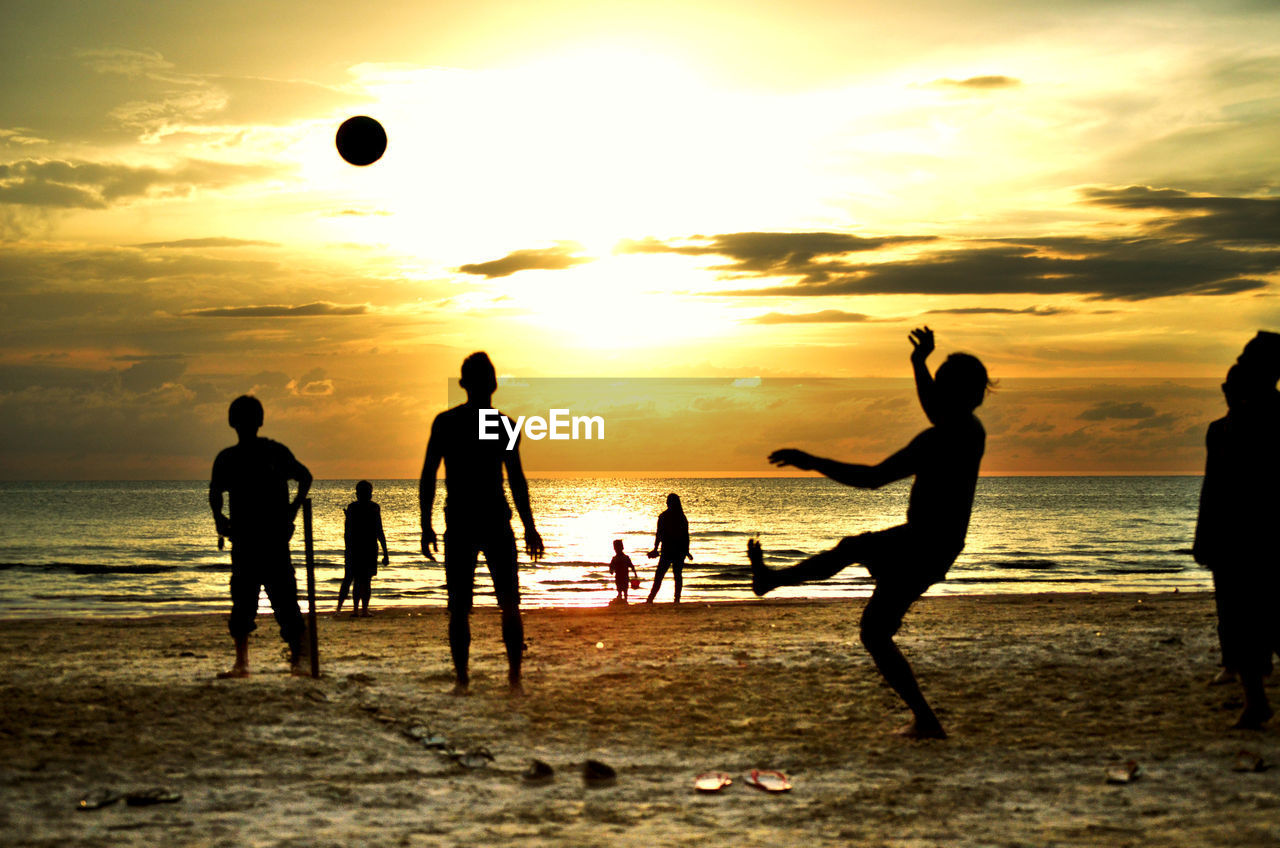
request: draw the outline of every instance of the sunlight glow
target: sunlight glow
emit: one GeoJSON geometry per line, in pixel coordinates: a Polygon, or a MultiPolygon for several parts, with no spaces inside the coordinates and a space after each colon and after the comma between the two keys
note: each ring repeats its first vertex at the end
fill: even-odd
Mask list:
{"type": "Polygon", "coordinates": [[[808,158],[780,113],[758,96],[712,90],[690,70],[657,54],[587,49],[511,69],[477,71],[361,66],[352,69],[359,85],[378,99],[366,109],[388,128],[389,148],[383,160],[362,170],[342,163],[332,151],[331,133],[320,133],[300,156],[303,180],[332,189],[349,206],[391,215],[339,222],[345,235],[366,233],[400,251],[475,258],[476,251],[569,237],[589,245],[604,245],[620,238],[701,230],[710,220],[723,227],[745,226],[792,211],[811,180],[804,177],[808,158]]]}

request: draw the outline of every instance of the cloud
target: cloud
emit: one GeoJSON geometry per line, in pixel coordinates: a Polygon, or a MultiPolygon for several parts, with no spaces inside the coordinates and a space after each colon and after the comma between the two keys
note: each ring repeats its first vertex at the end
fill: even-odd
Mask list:
{"type": "Polygon", "coordinates": [[[961,249],[936,253],[904,261],[849,267],[851,273],[820,283],[804,281],[793,285],[723,291],[715,294],[739,296],[813,296],[887,294],[943,295],[948,294],[1078,294],[1094,299],[1139,300],[1185,294],[1220,295],[1265,288],[1266,283],[1255,277],[1280,272],[1280,253],[1249,254],[1207,246],[1180,246],[1148,241],[1074,240],[1071,244],[1046,238],[1035,243],[961,249]],[[1063,255],[1062,250],[1069,246],[1076,255],[1063,255]]]}
{"type": "Polygon", "coordinates": [[[986,90],[1016,87],[1021,85],[1021,81],[1016,78],[1002,75],[982,75],[959,80],[947,78],[936,80],[933,85],[978,90],[986,90]]]}
{"type": "Polygon", "coordinates": [[[108,286],[113,293],[128,285],[146,283],[160,279],[187,278],[233,278],[237,275],[253,278],[276,277],[281,266],[277,263],[259,260],[215,258],[189,253],[151,255],[135,248],[86,250],[81,249],[9,251],[0,251],[0,279],[11,281],[5,292],[27,295],[43,295],[58,292],[70,283],[108,286]]]}
{"type": "Polygon", "coordinates": [[[992,307],[969,307],[927,310],[924,314],[984,315],[989,314],[999,314],[1049,316],[1064,314],[1073,314],[1075,310],[1065,308],[1042,306],[1033,306],[1020,309],[992,307]]]}
{"type": "Polygon", "coordinates": [[[223,163],[191,159],[169,169],[78,160],[26,159],[0,165],[0,203],[45,207],[102,209],[135,199],[151,196],[186,196],[197,190],[219,188],[261,180],[277,173],[277,169],[264,166],[223,163]]]}
{"type": "Polygon", "coordinates": [[[173,64],[165,60],[161,54],[155,51],[118,48],[82,50],[77,55],[88,68],[102,74],[117,74],[132,78],[158,76],[165,79],[172,79],[173,64]]]}
{"type": "Polygon", "coordinates": [[[196,317],[246,318],[304,317],[361,315],[368,312],[368,306],[363,304],[346,305],[323,302],[315,302],[298,306],[276,305],[266,305],[235,307],[217,307],[197,309],[185,311],[182,315],[196,317]]]}
{"type": "Polygon", "coordinates": [[[0,142],[10,145],[31,146],[51,143],[48,139],[37,136],[33,130],[27,128],[20,127],[16,128],[0,128],[0,142]]]}
{"type": "Polygon", "coordinates": [[[1139,419],[1150,419],[1156,416],[1155,410],[1145,403],[1137,402],[1100,401],[1077,416],[1081,420],[1100,421],[1110,419],[1134,420],[1139,419]]]}
{"type": "Polygon", "coordinates": [[[562,270],[593,261],[590,257],[575,255],[581,246],[570,243],[563,243],[553,248],[518,250],[500,259],[482,263],[461,265],[457,270],[462,273],[483,276],[490,279],[509,276],[523,270],[562,270]]]}
{"type": "MultiPolygon", "coordinates": [[[[1218,296],[1266,289],[1267,278],[1280,273],[1280,198],[1198,197],[1179,190],[1131,187],[1123,189],[1090,189],[1085,195],[1086,203],[1168,211],[1169,215],[1148,223],[1137,236],[1094,237],[1016,236],[994,239],[957,239],[943,245],[938,238],[909,235],[870,237],[828,232],[747,232],[662,241],[656,239],[622,242],[617,252],[723,256],[729,262],[711,267],[728,279],[792,280],[771,286],[716,291],[709,294],[731,296],[968,295],[1077,295],[1093,300],[1139,300],[1184,295],[1218,296]],[[866,253],[900,245],[924,245],[908,254],[876,262],[866,253]]],[[[1046,306],[1022,311],[1033,316],[1058,314],[1046,306]]],[[[990,310],[1012,314],[1020,310],[990,310]]]]}
{"type": "Polygon", "coordinates": [[[1170,413],[1162,413],[1157,415],[1150,416],[1118,428],[1122,432],[1127,432],[1147,430],[1168,430],[1174,427],[1181,417],[1170,413]]]}
{"type": "Polygon", "coordinates": [[[1239,197],[1194,195],[1177,189],[1156,189],[1144,186],[1131,186],[1118,189],[1091,188],[1084,193],[1089,203],[1117,208],[1167,211],[1174,215],[1150,222],[1148,226],[1166,234],[1228,243],[1280,245],[1280,197],[1239,197]]]}
{"type": "Polygon", "coordinates": [[[186,369],[186,361],[170,358],[156,358],[152,359],[143,359],[132,364],[120,374],[121,386],[127,391],[139,394],[157,389],[178,379],[186,369]]]}
{"type": "Polygon", "coordinates": [[[791,285],[719,291],[712,294],[735,296],[816,296],[890,294],[950,295],[1019,294],[1076,294],[1092,299],[1139,300],[1180,295],[1223,295],[1266,288],[1267,283],[1259,278],[1280,272],[1280,250],[1233,250],[1209,243],[1181,243],[1155,239],[1038,238],[1016,243],[1011,240],[993,246],[989,242],[926,254],[899,261],[841,265],[842,273],[824,280],[811,274],[791,285]]]}
{"type": "Polygon", "coordinates": [[[811,313],[793,314],[772,312],[749,319],[749,323],[766,324],[811,323],[860,323],[885,319],[877,319],[862,313],[853,313],[832,309],[811,313]]]}
{"type": "Polygon", "coordinates": [[[184,73],[156,51],[113,49],[81,51],[78,55],[85,66],[101,75],[125,77],[132,81],[129,91],[142,93],[142,97],[119,104],[109,111],[110,116],[120,124],[153,139],[161,136],[212,125],[222,128],[233,125],[283,125],[297,119],[354,107],[372,101],[369,95],[298,79],[184,73]]]}
{"type": "Polygon", "coordinates": [[[720,255],[733,260],[730,265],[713,266],[713,270],[752,276],[800,276],[803,282],[820,283],[829,280],[833,274],[843,273],[857,266],[825,258],[874,251],[889,246],[929,241],[935,237],[920,236],[863,237],[845,233],[819,232],[788,233],[784,232],[745,232],[710,236],[695,236],[687,242],[675,244],[652,239],[622,242],[615,251],[621,253],[671,253],[685,255],[720,255]]]}
{"type": "Polygon", "coordinates": [[[193,238],[170,241],[141,243],[134,246],[141,248],[213,248],[259,246],[279,246],[278,243],[265,241],[250,240],[222,237],[207,237],[205,238],[193,238]]]}

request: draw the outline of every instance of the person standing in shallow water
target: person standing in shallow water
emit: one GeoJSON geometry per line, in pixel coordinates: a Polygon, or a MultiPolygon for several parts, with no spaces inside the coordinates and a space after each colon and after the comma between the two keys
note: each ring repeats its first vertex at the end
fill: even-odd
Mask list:
{"type": "Polygon", "coordinates": [[[622,540],[614,540],[613,545],[615,553],[609,565],[610,571],[614,575],[617,592],[616,601],[627,603],[629,596],[629,588],[630,578],[634,576],[638,580],[638,574],[632,561],[625,553],[622,540]]]}
{"type": "Polygon", "coordinates": [[[1272,668],[1272,654],[1280,649],[1280,570],[1277,566],[1277,539],[1273,524],[1280,508],[1275,482],[1280,479],[1280,447],[1277,443],[1276,382],[1280,375],[1280,351],[1260,333],[1261,346],[1255,338],[1228,373],[1222,388],[1228,408],[1227,416],[1210,423],[1206,436],[1206,462],[1192,554],[1196,562],[1212,570],[1219,623],[1218,631],[1224,669],[1235,674],[1243,689],[1244,703],[1233,729],[1259,729],[1274,716],[1263,683],[1272,668]]]}
{"type": "MultiPolygon", "coordinates": [[[[519,453],[519,437],[508,450],[506,439],[484,440],[479,439],[479,412],[492,408],[492,396],[497,387],[496,372],[487,354],[477,351],[462,363],[460,384],[468,396],[465,403],[439,414],[433,422],[419,485],[422,554],[433,561],[438,541],[432,523],[437,471],[444,462],[446,485],[444,554],[449,614],[449,639],[456,680],[453,695],[469,695],[469,648],[471,639],[469,616],[472,608],[477,554],[483,551],[502,616],[502,635],[508,659],[508,684],[512,695],[522,694],[521,669],[524,646],[515,542],[510,523],[511,509],[506,500],[503,482],[504,467],[517,512],[522,519],[526,552],[535,562],[543,553],[543,542],[535,527],[519,453]]],[[[500,432],[515,430],[511,421],[503,414],[500,432]]]]}
{"type": "Polygon", "coordinates": [[[377,574],[378,549],[381,544],[383,566],[389,565],[389,556],[381,516],[380,505],[372,500],[373,484],[363,480],[355,486],[356,500],[344,508],[344,577],[341,585],[336,610],[340,611],[349,589],[352,591],[353,607],[351,617],[369,617],[372,578],[377,574]]]}
{"type": "Polygon", "coordinates": [[[312,475],[283,444],[256,435],[264,420],[263,406],[256,398],[245,394],[235,399],[229,407],[228,422],[238,435],[238,443],[221,451],[214,460],[208,497],[219,536],[232,540],[230,590],[232,601],[229,629],[235,645],[236,656],[233,668],[218,675],[221,679],[249,677],[248,637],[255,628],[260,589],[265,588],[283,639],[289,647],[293,674],[308,674],[309,658],[304,655],[305,624],[297,599],[297,586],[288,548],[297,514],[311,487],[312,475]],[[224,491],[230,495],[230,517],[222,512],[224,491]],[[289,499],[289,480],[297,481],[296,497],[289,499]]]}
{"type": "Polygon", "coordinates": [[[935,346],[933,333],[927,326],[911,331],[911,359],[919,401],[932,426],[916,436],[906,447],[876,465],[846,464],[793,449],[776,450],[768,458],[773,464],[817,471],[845,485],[873,489],[914,475],[905,525],[844,538],[835,548],[813,556],[793,566],[775,570],[765,566],[759,540],[750,540],[748,550],[754,593],[763,596],[777,587],[830,578],[854,562],[866,566],[876,584],[860,621],[860,638],[886,680],[913,712],[913,721],[898,732],[912,738],[946,738],[945,730],[923,694],[909,664],[893,640],[909,607],[933,584],[942,580],[965,542],[981,458],[985,448],[985,431],[974,413],[991,387],[986,368],[975,356],[954,353],[930,376],[926,362],[935,346]]]}
{"type": "Polygon", "coordinates": [[[680,603],[682,588],[682,570],[685,559],[692,561],[693,557],[689,550],[689,536],[688,523],[678,494],[672,493],[667,496],[667,509],[659,515],[653,549],[647,553],[648,558],[659,558],[650,592],[645,603],[653,603],[666,573],[671,570],[674,583],[674,603],[680,603]]]}

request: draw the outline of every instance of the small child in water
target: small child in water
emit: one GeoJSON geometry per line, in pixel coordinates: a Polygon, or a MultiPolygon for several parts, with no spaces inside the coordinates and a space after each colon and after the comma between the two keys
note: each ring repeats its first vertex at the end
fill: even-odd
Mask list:
{"type": "Polygon", "coordinates": [[[609,568],[614,575],[618,594],[616,599],[626,603],[628,599],[628,594],[630,582],[628,568],[631,575],[638,579],[638,574],[632,561],[623,551],[623,540],[613,540],[615,555],[610,563],[609,568]]]}

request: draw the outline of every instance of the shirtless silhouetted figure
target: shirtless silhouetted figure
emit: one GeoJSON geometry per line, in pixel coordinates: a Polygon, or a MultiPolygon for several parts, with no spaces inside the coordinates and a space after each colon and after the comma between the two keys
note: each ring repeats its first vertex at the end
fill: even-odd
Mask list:
{"type": "MultiPolygon", "coordinates": [[[[508,682],[513,695],[522,693],[521,668],[524,646],[515,542],[510,524],[511,512],[502,483],[504,466],[517,512],[523,522],[526,553],[535,561],[543,554],[543,543],[535,527],[519,453],[519,438],[511,449],[507,449],[507,439],[483,440],[479,439],[479,412],[492,408],[492,395],[497,386],[495,370],[486,353],[476,352],[462,363],[460,384],[467,394],[467,401],[438,415],[433,422],[419,487],[423,555],[432,560],[438,542],[432,523],[437,473],[442,460],[445,467],[446,489],[444,554],[449,612],[449,638],[456,679],[454,695],[469,695],[469,615],[472,607],[477,554],[483,551],[502,616],[502,633],[509,665],[508,682]]],[[[504,415],[504,427],[515,427],[504,415]]]]}
{"type": "Polygon", "coordinates": [[[260,590],[265,588],[284,641],[289,645],[293,674],[309,673],[302,643],[306,627],[297,600],[297,586],[288,548],[297,513],[309,490],[313,477],[283,444],[256,435],[264,420],[263,406],[256,398],[244,394],[230,403],[228,424],[237,431],[238,443],[218,453],[213,466],[208,497],[219,535],[232,539],[230,591],[233,603],[228,627],[235,644],[236,658],[233,667],[217,676],[225,678],[249,677],[248,636],[254,630],[260,590]],[[222,512],[224,491],[230,494],[230,518],[222,512]],[[288,480],[297,481],[297,494],[290,501],[288,480]]]}
{"type": "Polygon", "coordinates": [[[921,692],[910,665],[892,640],[907,610],[932,584],[941,581],[964,545],[985,438],[984,428],[974,414],[990,385],[985,366],[971,354],[952,354],[931,378],[925,362],[934,349],[933,332],[927,327],[911,331],[911,358],[919,401],[933,426],[920,433],[904,448],[875,466],[840,463],[793,449],[776,450],[769,458],[773,464],[817,471],[834,480],[857,488],[875,488],[914,475],[905,525],[844,538],[836,547],[784,569],[767,568],[758,539],[747,544],[755,594],[762,596],[776,587],[829,578],[852,563],[865,565],[877,584],[860,620],[860,638],[884,677],[910,708],[915,720],[899,732],[913,738],[946,738],[945,730],[921,692]]]}

